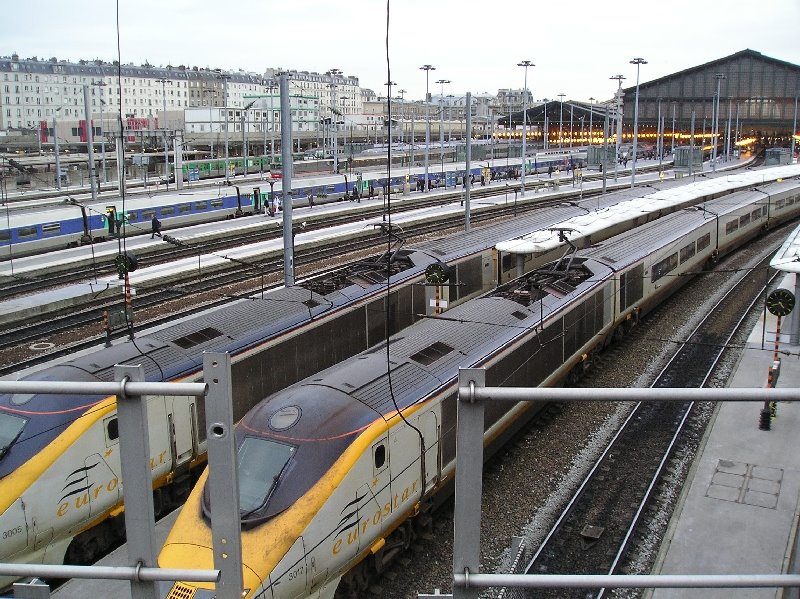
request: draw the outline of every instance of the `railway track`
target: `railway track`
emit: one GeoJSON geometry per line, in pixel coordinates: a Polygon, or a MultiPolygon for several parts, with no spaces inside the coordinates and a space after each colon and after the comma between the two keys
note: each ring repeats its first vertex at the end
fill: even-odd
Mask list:
{"type": "MultiPolygon", "coordinates": [[[[98,300],[77,310],[70,309],[19,325],[0,333],[0,377],[16,371],[98,345],[106,341],[106,333],[101,329],[105,311],[123,306],[124,297],[120,288],[119,298],[98,300]],[[98,331],[82,335],[81,339],[65,344],[54,344],[51,340],[58,335],[89,327],[98,331]],[[42,350],[34,352],[26,351],[21,359],[2,358],[4,353],[11,355],[15,348],[26,347],[36,343],[44,343],[42,350]]],[[[133,301],[137,313],[178,300],[187,300],[185,305],[158,317],[135,323],[136,328],[158,326],[207,309],[221,306],[232,301],[282,283],[282,256],[275,256],[247,267],[241,266],[201,278],[189,278],[181,284],[139,291],[133,301]],[[202,294],[212,297],[200,302],[189,299],[202,294]],[[232,286],[247,290],[229,293],[232,286]]],[[[337,259],[354,253],[385,247],[387,237],[381,233],[367,238],[345,241],[335,240],[328,244],[296,252],[294,264],[298,267],[309,266],[312,271],[315,264],[337,259]]],[[[404,229],[404,235],[408,237],[430,234],[463,224],[463,215],[456,215],[404,229]]],[[[492,211],[474,214],[473,223],[515,215],[513,206],[501,206],[492,211]]],[[[111,339],[121,338],[130,334],[126,329],[111,334],[111,339]]],[[[551,203],[537,205],[542,207],[551,203]]]]}
{"type": "MultiPolygon", "coordinates": [[[[678,451],[687,430],[697,426],[693,421],[694,403],[677,404],[668,402],[638,404],[596,462],[526,567],[526,574],[614,574],[623,573],[629,549],[648,514],[648,508],[662,488],[663,479],[668,476],[671,457],[678,451]]],[[[763,277],[756,275],[768,264],[768,260],[747,274],[718,302],[687,339],[678,346],[672,358],[651,386],[655,388],[698,387],[705,386],[743,322],[742,303],[749,302],[745,315],[760,298],[764,288],[763,277]]],[[[605,589],[536,590],[535,597],[605,597],[605,589]]],[[[502,596],[509,598],[533,596],[508,588],[502,596]]]]}
{"type": "MultiPolygon", "coordinates": [[[[282,236],[282,228],[277,227],[256,231],[232,229],[227,234],[215,239],[181,246],[164,244],[154,247],[148,253],[140,252],[137,256],[141,266],[150,266],[195,256],[200,252],[213,253],[224,251],[239,246],[278,238],[282,236]]],[[[0,301],[6,300],[60,286],[72,284],[88,278],[113,275],[116,271],[112,261],[97,263],[93,260],[86,264],[77,264],[67,272],[47,272],[40,275],[19,277],[0,286],[0,301]]],[[[306,230],[310,231],[382,216],[385,211],[382,203],[371,206],[365,203],[358,214],[330,215],[318,220],[310,218],[306,223],[306,230]]],[[[391,207],[394,214],[422,208],[435,207],[454,202],[464,195],[462,190],[455,191],[434,196],[420,196],[411,201],[397,202],[391,207]]],[[[471,190],[472,200],[505,193],[516,193],[520,187],[519,180],[515,180],[506,188],[473,186],[471,190]]],[[[557,200],[530,201],[530,195],[527,201],[515,201],[515,212],[524,212],[565,201],[563,196],[557,200]]],[[[583,190],[573,187],[569,197],[590,198],[603,192],[599,189],[583,190]]],[[[585,182],[603,180],[601,174],[583,176],[585,182]]],[[[654,172],[659,168],[655,165],[638,169],[641,173],[654,172]]],[[[534,194],[539,187],[532,182],[526,188],[534,194]]],[[[561,182],[565,189],[571,186],[570,180],[566,178],[561,182]]]]}

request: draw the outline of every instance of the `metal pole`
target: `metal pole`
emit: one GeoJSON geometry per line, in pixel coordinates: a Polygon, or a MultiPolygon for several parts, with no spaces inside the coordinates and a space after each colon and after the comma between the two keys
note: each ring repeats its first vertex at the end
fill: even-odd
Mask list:
{"type": "Polygon", "coordinates": [[[238,476],[238,465],[233,420],[231,368],[231,358],[229,353],[203,353],[204,379],[208,382],[208,393],[205,399],[207,430],[209,471],[213,474],[208,479],[210,499],[216,507],[211,519],[213,542],[214,565],[222,574],[216,586],[216,598],[221,599],[233,599],[242,597],[243,584],[240,511],[238,476]]]}
{"type": "Polygon", "coordinates": [[[471,181],[471,134],[472,130],[471,107],[471,93],[467,91],[466,98],[466,138],[465,142],[466,146],[465,157],[466,163],[464,188],[465,186],[465,231],[470,231],[470,203],[471,181]]]}
{"type": "Polygon", "coordinates": [[[274,111],[274,87],[270,87],[270,128],[271,132],[270,149],[270,170],[274,161],[274,148],[275,134],[274,111]]]}
{"type": "Polygon", "coordinates": [[[522,168],[521,175],[521,196],[525,197],[525,177],[527,168],[526,161],[526,149],[527,127],[527,70],[529,66],[535,66],[530,60],[524,60],[516,65],[524,67],[524,79],[523,102],[523,122],[522,145],[522,159],[521,164],[522,168]]]}
{"type": "Polygon", "coordinates": [[[637,76],[635,94],[634,119],[633,144],[633,150],[631,180],[631,187],[633,188],[635,184],[635,181],[637,158],[638,126],[638,114],[639,84],[639,76],[641,64],[647,64],[647,61],[642,58],[636,58],[629,62],[637,65],[637,76]]]}
{"type": "Polygon", "coordinates": [[[592,146],[592,133],[593,131],[592,127],[593,121],[593,103],[595,99],[592,97],[589,98],[590,104],[590,114],[589,131],[588,146],[592,146]]]}
{"type": "MultiPolygon", "coordinates": [[[[798,98],[798,96],[796,93],[795,99],[795,103],[794,116],[792,130],[790,152],[790,162],[794,162],[795,142],[795,137],[797,129],[798,98]]],[[[738,122],[738,103],[737,105],[737,124],[738,122]]],[[[738,123],[737,126],[738,129],[738,123]]],[[[800,320],[797,321],[800,322],[800,320]]]]}
{"type": "Polygon", "coordinates": [[[441,174],[442,180],[446,182],[444,171],[444,101],[443,86],[451,81],[447,80],[441,79],[435,83],[441,84],[440,101],[440,123],[439,132],[440,148],[439,148],[441,168],[441,174]]]}
{"type": "Polygon", "coordinates": [[[616,183],[618,180],[618,171],[622,133],[622,103],[623,93],[621,89],[621,81],[626,78],[621,75],[611,76],[610,79],[618,81],[618,89],[616,94],[617,98],[616,107],[616,136],[614,170],[614,179],[616,183]]]}
{"type": "Polygon", "coordinates": [[[226,183],[229,179],[229,156],[228,133],[228,105],[227,82],[230,76],[226,74],[219,75],[223,80],[223,93],[224,97],[223,106],[223,120],[224,134],[225,156],[225,177],[226,183]]]}
{"type": "MultiPolygon", "coordinates": [[[[484,401],[473,401],[460,393],[457,403],[456,468],[454,522],[453,557],[453,575],[479,574],[480,554],[480,514],[482,490],[481,470],[473,466],[483,463],[482,433],[484,429],[484,401]]],[[[474,390],[485,386],[485,369],[464,368],[459,370],[459,389],[464,388],[474,390]]],[[[480,591],[475,587],[453,586],[453,599],[477,599],[480,591]]]]}
{"type": "Polygon", "coordinates": [[[726,132],[726,149],[725,158],[726,162],[730,160],[731,134],[732,107],[732,98],[729,97],[729,106],[727,123],[726,132]]]}
{"type": "Polygon", "coordinates": [[[106,169],[105,140],[104,123],[104,114],[103,107],[105,103],[101,98],[100,100],[101,118],[100,130],[101,138],[102,170],[102,180],[104,183],[107,182],[106,169]]]}
{"type": "Polygon", "coordinates": [[[671,150],[671,154],[673,154],[673,161],[674,157],[676,134],[676,108],[677,102],[673,101],[672,104],[673,111],[672,118],[672,127],[671,150]]]}
{"type": "Polygon", "coordinates": [[[90,187],[92,199],[94,203],[97,199],[97,191],[95,183],[95,172],[93,148],[93,136],[91,114],[89,107],[89,86],[84,84],[83,88],[87,143],[89,167],[90,187]]]}
{"type": "Polygon", "coordinates": [[[284,241],[284,277],[286,286],[294,285],[294,268],[293,255],[294,237],[292,224],[292,206],[291,189],[292,167],[292,120],[289,93],[289,75],[285,73],[280,76],[281,138],[282,160],[282,194],[284,241]]]}
{"type": "Polygon", "coordinates": [[[60,107],[54,111],[53,116],[53,128],[54,146],[55,158],[56,180],[56,185],[58,190],[61,191],[61,174],[59,150],[59,145],[57,131],[57,120],[56,116],[58,111],[62,108],[60,107]]]}
{"type": "MultiPolygon", "coordinates": [[[[131,397],[117,395],[117,410],[119,425],[121,472],[125,490],[125,525],[129,562],[148,567],[155,567],[157,554],[154,534],[155,524],[154,508],[150,467],[150,451],[147,412],[147,396],[131,397]]],[[[143,365],[118,365],[114,367],[115,380],[141,382],[145,381],[143,365]]],[[[131,599],[156,599],[158,595],[158,585],[152,581],[131,581],[131,599]]]]}
{"type": "Polygon", "coordinates": [[[716,108],[712,107],[713,111],[712,120],[713,132],[711,136],[713,146],[712,149],[712,171],[716,173],[716,165],[718,153],[717,147],[718,143],[719,119],[719,105],[721,81],[726,76],[721,73],[716,73],[713,77],[717,79],[716,108]]]}
{"type": "Polygon", "coordinates": [[[170,81],[164,78],[160,78],[155,81],[162,83],[162,111],[163,123],[161,124],[164,146],[165,168],[164,172],[167,189],[169,191],[169,170],[168,146],[166,120],[166,105],[165,84],[170,81]]]}
{"type": "Polygon", "coordinates": [[[663,172],[662,171],[662,126],[661,108],[662,98],[659,96],[657,106],[657,139],[656,150],[658,154],[659,164],[659,173],[663,172]]]}
{"type": "Polygon", "coordinates": [[[426,72],[426,94],[425,99],[426,113],[425,117],[426,121],[425,136],[424,172],[424,187],[423,191],[427,191],[429,186],[429,165],[430,143],[430,113],[429,90],[429,72],[436,69],[432,65],[426,64],[419,68],[426,72]]]}
{"type": "Polygon", "coordinates": [[[563,97],[565,97],[565,93],[558,94],[560,101],[560,108],[559,131],[559,148],[563,148],[563,97]]]}
{"type": "Polygon", "coordinates": [[[573,139],[573,124],[574,118],[573,120],[574,112],[574,105],[570,103],[570,138],[569,145],[570,149],[572,147],[573,139]]]}
{"type": "MultiPolygon", "coordinates": [[[[692,175],[693,171],[694,149],[695,149],[694,143],[695,121],[695,112],[693,109],[691,114],[690,135],[690,147],[689,170],[689,174],[692,175]]],[[[702,167],[702,157],[701,159],[701,169],[702,167]]]]}

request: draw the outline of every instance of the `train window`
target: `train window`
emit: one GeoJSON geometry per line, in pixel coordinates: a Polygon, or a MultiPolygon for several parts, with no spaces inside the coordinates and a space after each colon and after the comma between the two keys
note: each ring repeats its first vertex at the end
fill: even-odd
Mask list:
{"type": "Polygon", "coordinates": [[[776,201],[776,209],[780,209],[784,207],[785,201],[782,199],[780,199],[776,201]]]}
{"type": "Polygon", "coordinates": [[[328,188],[328,193],[330,194],[335,192],[335,186],[331,185],[328,188]]]}
{"type": "Polygon", "coordinates": [[[192,210],[191,204],[182,204],[178,206],[178,213],[183,214],[191,212],[192,210]]]}
{"type": "Polygon", "coordinates": [[[0,230],[0,242],[6,242],[10,241],[11,237],[10,231],[8,230],[0,230]]]}
{"type": "Polygon", "coordinates": [[[142,219],[143,221],[148,220],[152,220],[152,219],[155,215],[155,211],[152,209],[148,209],[146,210],[142,210],[141,215],[142,215],[142,219]]]}
{"type": "Polygon", "coordinates": [[[212,208],[218,209],[223,207],[224,205],[223,200],[219,199],[213,199],[215,200],[211,200],[211,204],[212,208]]]}
{"type": "Polygon", "coordinates": [[[795,200],[793,197],[789,197],[791,198],[787,198],[786,202],[786,206],[789,206],[794,204],[795,200]]]}
{"type": "Polygon", "coordinates": [[[378,470],[382,469],[386,463],[386,448],[383,442],[382,442],[377,445],[373,447],[374,465],[375,469],[378,470]]]}
{"type": "Polygon", "coordinates": [[[761,207],[762,216],[767,216],[768,212],[768,207],[769,206],[765,205],[761,207]]]}
{"type": "Polygon", "coordinates": [[[726,223],[726,235],[730,234],[738,230],[739,226],[739,223],[738,218],[737,220],[733,220],[726,223]]]}
{"type": "Polygon", "coordinates": [[[44,236],[51,235],[56,235],[61,233],[61,227],[60,223],[47,223],[42,225],[42,233],[44,236]]]}
{"type": "Polygon", "coordinates": [[[262,438],[246,436],[239,448],[237,458],[239,474],[240,511],[246,514],[257,510],[265,505],[273,489],[278,483],[285,468],[295,451],[293,446],[262,438]]]}
{"type": "Polygon", "coordinates": [[[653,265],[651,276],[651,282],[655,282],[674,270],[678,264],[678,253],[674,253],[658,262],[653,265]]]}
{"type": "Polygon", "coordinates": [[[680,249],[680,262],[683,263],[691,258],[695,255],[695,244],[693,241],[692,243],[680,249]]]}
{"type": "Polygon", "coordinates": [[[699,252],[707,248],[710,244],[710,233],[706,233],[697,240],[697,251],[699,252]]]}
{"type": "Polygon", "coordinates": [[[136,212],[131,211],[126,214],[125,218],[125,222],[131,223],[132,222],[136,222],[138,216],[136,212]]]}
{"type": "Polygon", "coordinates": [[[195,210],[207,210],[208,208],[208,201],[204,200],[205,201],[199,201],[195,202],[195,210]]]}
{"type": "Polygon", "coordinates": [[[761,210],[762,209],[758,208],[751,213],[751,216],[752,220],[757,220],[760,218],[761,212],[761,210]]]}
{"type": "Polygon", "coordinates": [[[424,349],[410,356],[410,359],[424,365],[429,365],[453,351],[453,348],[442,342],[437,341],[424,349]]]}
{"type": "Polygon", "coordinates": [[[117,417],[112,417],[105,420],[104,423],[106,434],[108,444],[109,443],[117,441],[119,438],[119,425],[117,417]]]}
{"type": "Polygon", "coordinates": [[[513,254],[503,254],[502,259],[502,265],[501,267],[503,272],[507,272],[511,270],[514,264],[513,258],[513,254]]]}
{"type": "Polygon", "coordinates": [[[163,217],[170,216],[174,214],[176,209],[172,206],[165,206],[160,208],[160,215],[163,217]]]}
{"type": "Polygon", "coordinates": [[[22,227],[17,230],[17,235],[19,239],[23,239],[37,236],[37,231],[36,227],[22,227]]]}
{"type": "Polygon", "coordinates": [[[749,213],[740,217],[739,222],[739,227],[744,227],[750,223],[751,221],[751,216],[749,213]]]}
{"type": "Polygon", "coordinates": [[[212,327],[208,327],[185,336],[174,339],[173,343],[184,349],[188,349],[206,342],[221,336],[223,336],[223,333],[212,327]]]}

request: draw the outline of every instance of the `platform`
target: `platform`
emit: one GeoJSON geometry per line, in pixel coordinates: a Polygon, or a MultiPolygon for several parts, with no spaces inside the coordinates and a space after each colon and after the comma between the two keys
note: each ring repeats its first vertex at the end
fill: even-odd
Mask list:
{"type": "MultiPolygon", "coordinates": [[[[800,403],[780,402],[769,431],[759,429],[759,414],[763,403],[730,402],[719,404],[699,450],[660,552],[653,574],[758,574],[799,573],[796,563],[800,490],[800,454],[797,450],[797,439],[800,432],[800,403]]],[[[727,385],[736,388],[766,387],[769,367],[773,360],[776,318],[767,312],[766,323],[762,314],[727,385]]],[[[766,599],[798,597],[797,589],[748,588],[744,589],[657,589],[644,594],[647,599],[766,599]]],[[[790,344],[791,319],[799,314],[797,309],[782,321],[780,343],[781,371],[777,387],[800,387],[800,346],[790,344]]],[[[780,287],[794,289],[794,275],[787,275],[780,287]]]]}

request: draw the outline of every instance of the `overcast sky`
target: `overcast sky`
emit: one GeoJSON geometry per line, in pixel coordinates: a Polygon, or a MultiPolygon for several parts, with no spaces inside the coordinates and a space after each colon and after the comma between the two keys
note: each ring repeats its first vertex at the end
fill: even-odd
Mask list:
{"type": "MultiPolygon", "coordinates": [[[[439,94],[441,78],[452,82],[444,86],[445,94],[496,93],[499,88],[523,88],[524,72],[516,63],[528,59],[537,66],[528,69],[528,85],[535,99],[552,98],[563,92],[568,100],[609,99],[618,85],[608,77],[624,74],[623,86],[634,86],[637,68],[628,61],[640,56],[649,62],[641,67],[642,83],[749,48],[778,59],[800,65],[800,42],[796,34],[800,16],[800,0],[693,0],[544,2],[532,0],[391,0],[388,59],[395,90],[406,89],[405,99],[422,99],[425,91],[425,73],[418,68],[429,63],[437,69],[430,73],[430,93],[439,94]]],[[[387,79],[386,0],[261,0],[227,3],[217,0],[119,0],[119,27],[121,62],[183,65],[260,72],[269,67],[325,72],[333,67],[360,78],[360,84],[383,96],[387,79]]],[[[110,62],[117,59],[116,0],[0,0],[4,23],[0,55],[74,60],[99,58],[110,62]]]]}

